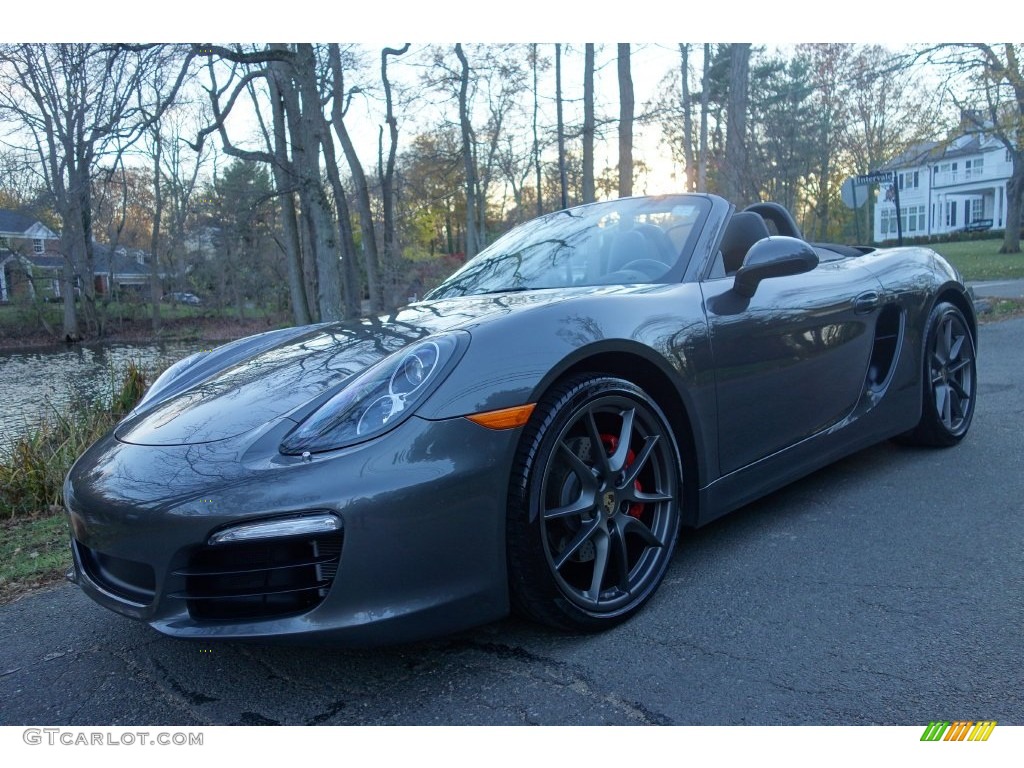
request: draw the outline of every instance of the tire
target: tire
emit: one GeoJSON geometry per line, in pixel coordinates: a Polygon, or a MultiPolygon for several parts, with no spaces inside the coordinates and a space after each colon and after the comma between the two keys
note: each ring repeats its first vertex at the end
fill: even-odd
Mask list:
{"type": "Polygon", "coordinates": [[[968,324],[960,310],[950,303],[942,302],[934,307],[928,320],[922,372],[923,378],[923,404],[921,418],[916,428],[905,436],[905,441],[918,446],[947,447],[958,444],[967,433],[974,415],[977,393],[977,380],[974,342],[968,324]]]}
{"type": "Polygon", "coordinates": [[[576,632],[594,632],[613,626],[635,614],[657,589],[670,562],[679,533],[682,474],[676,440],[660,407],[641,389],[628,381],[599,375],[583,375],[555,385],[539,402],[521,438],[511,479],[507,525],[508,559],[512,605],[519,613],[544,624],[576,632]]]}

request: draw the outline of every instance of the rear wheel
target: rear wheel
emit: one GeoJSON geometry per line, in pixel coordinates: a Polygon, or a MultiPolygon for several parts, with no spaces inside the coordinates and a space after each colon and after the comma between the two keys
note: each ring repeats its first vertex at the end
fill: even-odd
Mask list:
{"type": "Polygon", "coordinates": [[[943,302],[936,306],[929,317],[925,353],[923,390],[924,398],[921,419],[916,428],[905,437],[914,444],[943,447],[955,445],[966,435],[974,415],[977,392],[975,349],[968,325],[961,311],[952,304],[943,302]]]}
{"type": "Polygon", "coordinates": [[[516,608],[530,618],[565,629],[593,631],[617,624],[635,613],[650,598],[664,576],[678,538],[681,473],[678,449],[670,427],[660,408],[644,391],[626,380],[589,374],[557,384],[537,406],[522,438],[512,479],[507,532],[511,595],[516,608]]]}

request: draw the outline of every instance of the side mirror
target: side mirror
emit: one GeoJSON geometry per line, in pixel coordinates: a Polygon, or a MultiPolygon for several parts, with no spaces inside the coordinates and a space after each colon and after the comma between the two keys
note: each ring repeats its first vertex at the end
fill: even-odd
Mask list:
{"type": "Polygon", "coordinates": [[[796,238],[779,236],[759,240],[749,250],[740,269],[736,272],[733,289],[739,295],[749,298],[753,296],[759,283],[764,279],[799,274],[813,270],[819,263],[819,258],[809,244],[796,238]]]}

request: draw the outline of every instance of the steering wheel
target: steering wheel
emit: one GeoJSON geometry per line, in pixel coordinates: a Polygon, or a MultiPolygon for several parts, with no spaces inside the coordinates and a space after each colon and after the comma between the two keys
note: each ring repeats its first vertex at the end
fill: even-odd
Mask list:
{"type": "Polygon", "coordinates": [[[623,265],[620,271],[626,271],[637,272],[643,275],[651,281],[655,281],[663,277],[669,271],[669,266],[662,262],[654,259],[636,259],[623,265]]]}

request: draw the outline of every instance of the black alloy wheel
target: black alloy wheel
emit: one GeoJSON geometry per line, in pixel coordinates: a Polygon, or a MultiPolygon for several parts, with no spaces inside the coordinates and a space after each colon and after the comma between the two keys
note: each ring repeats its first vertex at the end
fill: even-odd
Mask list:
{"type": "Polygon", "coordinates": [[[924,377],[924,402],[921,421],[909,437],[913,443],[942,447],[955,445],[966,435],[974,415],[977,393],[976,362],[974,342],[966,320],[958,308],[948,303],[940,303],[933,310],[929,318],[925,354],[924,377]]]}
{"type": "Polygon", "coordinates": [[[675,437],[661,409],[645,392],[626,380],[593,375],[568,380],[554,388],[537,406],[522,439],[511,486],[508,528],[510,579],[513,603],[522,613],[547,624],[577,631],[599,630],[627,619],[649,599],[663,578],[678,539],[681,469],[675,437]]]}

